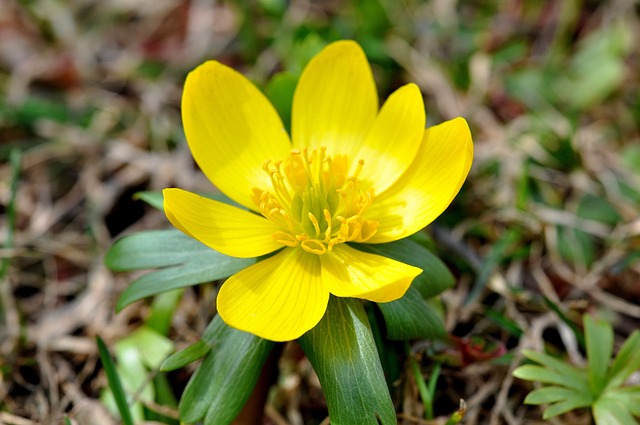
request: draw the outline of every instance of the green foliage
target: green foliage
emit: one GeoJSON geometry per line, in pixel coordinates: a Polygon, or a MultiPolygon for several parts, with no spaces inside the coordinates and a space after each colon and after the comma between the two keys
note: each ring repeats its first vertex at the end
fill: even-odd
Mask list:
{"type": "Polygon", "coordinates": [[[550,404],[544,411],[544,420],[579,408],[590,408],[597,425],[632,425],[637,423],[632,417],[640,417],[640,386],[623,386],[631,374],[640,369],[640,331],[634,331],[624,343],[611,364],[611,357],[613,350],[613,331],[609,322],[597,321],[586,315],[584,321],[586,348],[588,363],[586,368],[579,368],[546,354],[525,349],[523,355],[539,365],[530,364],[518,367],[512,374],[518,378],[543,384],[545,385],[529,393],[524,402],[528,404],[550,404]]]}
{"type": "Polygon", "coordinates": [[[120,310],[134,301],[174,289],[181,288],[225,278],[254,263],[256,259],[243,259],[226,256],[211,249],[177,230],[160,230],[140,232],[123,238],[115,242],[105,256],[105,262],[111,270],[120,271],[139,270],[153,268],[159,269],[137,278],[123,292],[117,304],[117,309],[120,310]]]}
{"type": "MultiPolygon", "coordinates": [[[[181,420],[189,423],[203,420],[205,425],[219,425],[232,423],[248,399],[257,380],[263,365],[272,349],[274,343],[229,327],[216,315],[204,333],[201,341],[209,348],[204,359],[190,380],[180,401],[179,407],[181,420]]],[[[175,356],[167,360],[168,366],[174,366],[185,360],[178,361],[175,356]]],[[[205,351],[199,343],[198,354],[205,351]]]]}
{"type": "Polygon", "coordinates": [[[454,278],[442,261],[421,245],[413,240],[404,239],[392,243],[376,245],[357,245],[358,249],[375,254],[381,255],[419,267],[425,270],[414,281],[405,295],[400,299],[387,303],[379,303],[378,305],[384,317],[387,330],[387,338],[394,340],[399,340],[417,338],[431,338],[440,337],[445,334],[444,324],[440,314],[427,301],[455,284],[454,278]]]}
{"type": "MultiPolygon", "coordinates": [[[[156,387],[149,378],[173,349],[173,343],[168,338],[146,325],[140,327],[124,338],[116,342],[115,346],[116,370],[124,392],[129,395],[136,394],[136,399],[128,404],[128,409],[136,422],[144,421],[146,418],[144,405],[140,402],[152,402],[156,400],[157,394],[156,387]]],[[[122,416],[122,409],[116,392],[111,384],[109,389],[103,392],[101,398],[106,405],[113,407],[115,402],[122,416]]]]}
{"type": "Polygon", "coordinates": [[[380,360],[366,314],[360,301],[347,298],[338,298],[331,296],[326,314],[318,325],[302,336],[299,341],[319,378],[327,403],[332,423],[339,424],[385,425],[397,423],[395,412],[386,384],[380,360]]]}
{"type": "Polygon", "coordinates": [[[109,384],[109,388],[111,391],[115,400],[122,421],[124,425],[134,425],[133,417],[132,417],[127,400],[120,378],[108,349],[100,337],[97,337],[96,339],[101,360],[109,384]]]}
{"type": "MultiPolygon", "coordinates": [[[[141,337],[154,330],[165,333],[172,313],[184,287],[225,278],[254,263],[257,259],[239,259],[223,255],[176,230],[143,231],[118,240],[105,255],[105,264],[114,271],[157,269],[134,280],[122,294],[117,305],[119,309],[139,299],[156,295],[146,326],[118,343],[116,348],[122,371],[130,382],[124,388],[140,388],[150,366],[166,371],[175,370],[199,359],[203,359],[184,392],[179,403],[181,421],[192,422],[203,420],[205,424],[228,424],[235,418],[248,398],[273,344],[255,336],[230,328],[216,315],[199,341],[165,359],[167,351],[156,346],[157,354],[162,353],[152,364],[144,361],[144,351],[140,345],[141,337]]],[[[384,342],[376,347],[368,320],[360,301],[332,299],[329,309],[320,325],[302,337],[301,344],[319,376],[334,422],[349,423],[347,417],[369,417],[373,424],[378,416],[385,423],[395,423],[395,415],[380,362],[379,350],[385,350],[384,342]]],[[[406,239],[391,243],[376,245],[357,244],[358,249],[392,258],[424,269],[403,297],[393,302],[378,304],[386,326],[386,339],[434,338],[446,334],[435,296],[454,285],[455,280],[443,262],[416,240],[406,239]]],[[[135,196],[157,208],[162,208],[162,194],[142,191],[135,196]]],[[[153,387],[147,385],[140,395],[148,400],[154,399],[153,387]]],[[[226,198],[217,197],[224,202],[231,202],[226,198]]],[[[139,409],[133,411],[141,418],[139,409]]]]}
{"type": "MultiPolygon", "coordinates": [[[[16,198],[20,173],[21,153],[18,149],[14,148],[9,155],[10,172],[9,181],[9,198],[4,221],[5,222],[6,230],[3,243],[3,248],[8,249],[13,248],[15,242],[16,216],[16,198]]],[[[4,278],[9,268],[10,260],[10,256],[5,256],[0,259],[0,279],[4,278]]],[[[4,307],[3,303],[0,303],[0,313],[3,313],[4,307]]],[[[0,319],[0,323],[4,323],[4,313],[0,319]]]]}

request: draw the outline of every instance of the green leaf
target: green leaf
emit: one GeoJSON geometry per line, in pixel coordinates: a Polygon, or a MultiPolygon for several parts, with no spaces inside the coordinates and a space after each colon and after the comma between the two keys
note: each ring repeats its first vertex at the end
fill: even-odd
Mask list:
{"type": "Polygon", "coordinates": [[[578,390],[581,390],[585,388],[583,380],[574,380],[556,371],[550,370],[550,369],[535,365],[525,365],[519,367],[513,371],[513,376],[524,380],[550,384],[554,384],[578,390]]]}
{"type": "Polygon", "coordinates": [[[177,230],[157,230],[138,233],[118,239],[105,255],[105,263],[112,271],[124,271],[154,268],[162,268],[144,275],[134,281],[123,292],[116,306],[118,311],[137,300],[171,290],[217,280],[227,277],[254,263],[256,259],[245,259],[226,256],[206,246],[177,230]]]}
{"type": "Polygon", "coordinates": [[[511,228],[496,242],[484,261],[473,286],[465,301],[465,305],[469,304],[477,298],[481,294],[490,278],[496,268],[522,240],[522,235],[519,229],[511,228]]]}
{"type": "Polygon", "coordinates": [[[585,219],[597,221],[607,224],[614,227],[622,218],[614,206],[606,199],[602,197],[590,194],[586,194],[581,198],[576,211],[577,216],[585,219]]]}
{"type": "Polygon", "coordinates": [[[563,387],[553,386],[546,386],[532,391],[527,396],[524,401],[525,404],[529,404],[536,405],[553,403],[565,400],[577,399],[581,396],[574,391],[563,387]]]}
{"type": "Polygon", "coordinates": [[[188,423],[199,421],[204,418],[205,425],[222,425],[232,423],[248,399],[259,376],[263,365],[273,346],[273,343],[253,335],[229,327],[216,315],[205,333],[204,340],[211,345],[215,345],[215,349],[209,352],[190,380],[180,401],[179,408],[181,420],[188,423]]]}
{"type": "Polygon", "coordinates": [[[589,315],[585,315],[584,319],[586,346],[588,361],[589,385],[592,391],[595,396],[599,395],[604,389],[606,384],[607,372],[611,359],[613,347],[613,331],[611,325],[605,321],[596,321],[589,315]]]}
{"type": "Polygon", "coordinates": [[[382,244],[353,244],[356,248],[363,251],[388,257],[420,268],[424,271],[414,279],[412,286],[418,289],[424,299],[429,298],[437,295],[455,285],[455,279],[444,263],[436,256],[421,245],[410,239],[406,238],[398,241],[382,244]]]}
{"type": "Polygon", "coordinates": [[[609,382],[608,380],[607,388],[611,388],[619,386],[623,384],[631,374],[640,369],[640,331],[636,330],[629,336],[620,349],[612,365],[608,375],[609,382]]]}
{"type": "Polygon", "coordinates": [[[548,419],[565,413],[575,409],[589,407],[592,401],[591,399],[585,399],[576,398],[563,401],[552,405],[544,411],[543,415],[543,419],[548,419]]]}
{"type": "Polygon", "coordinates": [[[140,362],[144,366],[149,369],[157,369],[173,349],[173,342],[169,339],[148,326],[141,326],[125,338],[120,340],[116,345],[116,351],[118,358],[123,357],[133,358],[132,354],[124,354],[132,350],[136,352],[140,362]]]}
{"type": "Polygon", "coordinates": [[[361,302],[353,299],[331,297],[325,315],[318,325],[302,336],[299,341],[319,378],[328,405],[331,422],[337,424],[387,425],[397,423],[394,407],[391,400],[367,317],[361,302]]]}
{"type": "Polygon", "coordinates": [[[634,386],[621,387],[612,389],[605,392],[599,399],[611,399],[616,400],[624,405],[632,415],[640,417],[640,386],[634,386]]]}
{"type": "Polygon", "coordinates": [[[492,308],[487,308],[485,312],[485,316],[498,324],[502,328],[508,331],[512,335],[517,337],[521,337],[524,333],[520,327],[517,322],[507,317],[506,313],[492,308]]]}
{"type": "Polygon", "coordinates": [[[162,192],[148,191],[142,191],[136,192],[133,196],[133,200],[141,200],[154,208],[158,210],[163,211],[163,196],[162,192]]]}
{"type": "Polygon", "coordinates": [[[278,112],[287,130],[290,130],[291,115],[293,96],[298,80],[297,76],[288,72],[282,72],[275,75],[266,86],[265,93],[278,112]]]}
{"type": "Polygon", "coordinates": [[[559,79],[558,90],[574,108],[582,110],[593,106],[601,102],[624,83],[625,71],[625,54],[633,44],[633,38],[629,27],[624,21],[620,21],[616,24],[592,32],[579,44],[577,53],[572,57],[563,79],[559,79]]]}
{"type": "Polygon", "coordinates": [[[628,405],[622,400],[611,397],[605,397],[596,401],[592,407],[593,416],[597,425],[637,425],[638,423],[633,417],[628,408],[628,405]]]}
{"type": "Polygon", "coordinates": [[[531,360],[540,364],[550,369],[563,376],[569,384],[564,384],[573,387],[576,385],[581,385],[585,388],[588,388],[588,377],[586,372],[571,365],[565,362],[543,353],[538,352],[531,350],[523,350],[524,356],[531,360]]]}
{"type": "Polygon", "coordinates": [[[596,249],[595,240],[593,236],[585,232],[570,227],[562,226],[557,226],[558,235],[557,242],[558,251],[565,260],[574,264],[578,264],[584,267],[588,267],[595,261],[596,253],[596,249]]]}
{"type": "Polygon", "coordinates": [[[416,287],[411,286],[402,298],[388,303],[377,303],[384,317],[387,329],[387,337],[392,340],[416,339],[420,338],[427,339],[431,339],[443,336],[447,333],[442,319],[434,309],[425,301],[416,287]]]}
{"type": "MultiPolygon", "coordinates": [[[[133,196],[133,200],[141,200],[156,209],[162,211],[164,210],[163,203],[163,193],[159,191],[142,191],[136,192],[133,196]]],[[[240,205],[225,195],[221,193],[197,193],[201,196],[221,202],[241,208],[246,210],[246,208],[240,205]]]]}
{"type": "MultiPolygon", "coordinates": [[[[139,422],[145,419],[145,408],[141,402],[152,402],[156,400],[156,390],[155,386],[150,378],[153,374],[152,370],[157,369],[163,360],[173,349],[173,342],[153,329],[145,325],[137,329],[115,344],[115,356],[117,363],[116,369],[123,387],[127,394],[135,394],[135,402],[129,405],[129,409],[135,422],[139,422]]],[[[114,394],[108,390],[102,393],[101,398],[106,405],[116,407],[114,394]]]]}
{"type": "Polygon", "coordinates": [[[122,421],[126,425],[134,425],[134,422],[130,412],[125,393],[112,358],[106,346],[100,337],[96,337],[99,353],[108,382],[118,408],[122,421]]]}
{"type": "Polygon", "coordinates": [[[172,371],[183,367],[205,356],[212,348],[204,341],[200,340],[169,356],[162,364],[160,368],[161,371],[172,371]]]}
{"type": "Polygon", "coordinates": [[[221,333],[224,329],[220,319],[213,319],[208,325],[199,341],[180,351],[167,358],[161,367],[161,370],[174,370],[205,356],[212,349],[213,349],[216,342],[220,337],[221,333]]]}
{"type": "Polygon", "coordinates": [[[150,312],[145,321],[145,324],[150,328],[163,335],[167,335],[171,327],[174,313],[181,298],[184,291],[183,289],[176,290],[165,292],[156,296],[151,304],[150,312]]]}

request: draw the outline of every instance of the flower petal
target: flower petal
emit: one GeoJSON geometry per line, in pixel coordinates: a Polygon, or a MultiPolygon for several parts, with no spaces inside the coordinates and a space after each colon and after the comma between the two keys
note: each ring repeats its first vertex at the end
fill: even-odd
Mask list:
{"type": "Polygon", "coordinates": [[[361,298],[376,302],[389,302],[402,297],[415,277],[423,271],[419,268],[408,265],[386,257],[362,252],[344,244],[333,246],[332,251],[320,256],[322,268],[322,282],[332,294],[341,297],[350,297],[361,298]]]}
{"type": "Polygon", "coordinates": [[[374,202],[366,212],[365,218],[378,221],[379,226],[376,234],[366,242],[371,243],[382,243],[397,240],[415,233],[430,223],[446,209],[460,189],[469,172],[473,157],[473,144],[467,122],[462,118],[457,118],[429,128],[425,132],[422,144],[413,163],[404,175],[390,188],[375,198],[374,202]]]}
{"type": "Polygon", "coordinates": [[[306,252],[301,249],[286,249],[281,252],[241,271],[232,276],[222,285],[217,298],[217,309],[222,318],[228,325],[273,341],[286,341],[296,339],[317,324],[325,313],[330,294],[324,287],[321,280],[320,263],[318,256],[306,252]]]}
{"type": "Polygon", "coordinates": [[[294,94],[292,110],[292,137],[294,146],[298,148],[306,147],[315,148],[325,146],[329,155],[345,154],[352,158],[362,144],[375,119],[378,109],[377,91],[370,66],[361,47],[353,41],[338,41],[327,46],[309,62],[302,74],[294,94]]]}
{"type": "Polygon", "coordinates": [[[365,161],[359,176],[360,180],[371,182],[376,193],[381,193],[394,183],[407,170],[414,159],[420,146],[425,129],[425,115],[424,104],[420,90],[415,84],[408,84],[395,91],[386,101],[379,113],[363,144],[354,159],[365,161]]]}
{"type": "Polygon", "coordinates": [[[273,239],[272,234],[281,228],[263,217],[230,205],[203,197],[193,193],[179,189],[163,189],[164,203],[164,209],[168,219],[175,227],[206,245],[226,255],[242,258],[248,258],[266,255],[284,246],[273,239]]]}
{"type": "Polygon", "coordinates": [[[229,197],[246,207],[258,210],[251,197],[254,186],[263,190],[270,186],[269,176],[261,167],[267,159],[278,160],[285,158],[291,150],[289,138],[277,113],[269,101],[251,82],[238,72],[215,61],[209,61],[199,66],[189,74],[186,80],[182,100],[182,117],[186,137],[194,159],[210,181],[229,197]]]}

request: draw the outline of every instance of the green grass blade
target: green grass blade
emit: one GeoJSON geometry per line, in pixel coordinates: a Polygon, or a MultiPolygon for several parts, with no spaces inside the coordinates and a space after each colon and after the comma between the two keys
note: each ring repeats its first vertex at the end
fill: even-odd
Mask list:
{"type": "MultiPolygon", "coordinates": [[[[16,197],[20,172],[21,154],[20,150],[14,147],[9,154],[10,172],[11,174],[9,179],[10,185],[9,196],[9,200],[6,211],[6,226],[4,246],[5,249],[13,248],[14,244],[14,234],[16,223],[16,197]]],[[[10,261],[10,256],[0,258],[0,279],[7,273],[10,261]]]]}
{"type": "Polygon", "coordinates": [[[117,373],[115,365],[108,349],[100,337],[96,337],[99,353],[108,381],[109,387],[112,392],[124,425],[134,425],[134,423],[128,404],[121,381],[117,373]]]}
{"type": "Polygon", "coordinates": [[[419,365],[413,355],[409,354],[409,361],[414,378],[423,404],[424,412],[425,419],[433,419],[433,398],[426,382],[423,375],[419,365]]]}

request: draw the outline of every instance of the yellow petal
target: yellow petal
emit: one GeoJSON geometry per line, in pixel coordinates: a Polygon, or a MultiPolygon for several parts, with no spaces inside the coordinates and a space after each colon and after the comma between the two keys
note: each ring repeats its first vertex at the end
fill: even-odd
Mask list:
{"type": "Polygon", "coordinates": [[[163,193],[164,199],[164,209],[168,219],[175,227],[206,245],[224,254],[235,257],[244,258],[256,257],[270,253],[283,246],[272,238],[272,234],[280,229],[277,225],[259,215],[179,189],[164,189],[163,193]]]}
{"type": "Polygon", "coordinates": [[[383,106],[365,140],[364,144],[356,154],[354,160],[364,160],[364,165],[360,174],[360,179],[371,182],[371,185],[376,193],[381,193],[394,183],[410,166],[420,146],[425,129],[425,115],[423,99],[419,88],[414,84],[408,84],[395,91],[387,100],[383,106]]]}
{"type": "Polygon", "coordinates": [[[201,65],[191,72],[186,79],[182,101],[182,117],[186,137],[194,159],[210,181],[229,197],[250,209],[258,210],[251,197],[254,186],[263,189],[269,188],[269,176],[262,170],[262,165],[267,159],[278,160],[285,158],[291,150],[289,138],[277,113],[265,96],[248,80],[238,72],[215,61],[210,61],[201,65]]]}
{"type": "Polygon", "coordinates": [[[362,144],[375,119],[378,108],[377,92],[371,69],[364,53],[359,45],[352,41],[339,41],[329,45],[311,60],[302,73],[294,95],[292,110],[292,139],[295,147],[307,147],[318,148],[325,145],[328,155],[347,154],[351,159],[362,144]]]}
{"type": "Polygon", "coordinates": [[[348,297],[361,298],[376,302],[389,302],[402,297],[415,277],[423,271],[419,268],[396,261],[386,257],[359,251],[345,244],[341,244],[333,247],[332,251],[319,257],[322,264],[322,281],[332,294],[341,297],[348,297]]]}
{"type": "Polygon", "coordinates": [[[324,315],[329,298],[329,293],[324,287],[321,280],[319,257],[299,249],[288,249],[279,253],[241,271],[229,278],[220,289],[217,299],[217,308],[221,317],[228,325],[273,341],[286,341],[296,339],[316,325],[324,315]]]}
{"type": "Polygon", "coordinates": [[[446,209],[460,189],[470,169],[473,157],[473,145],[468,125],[464,119],[456,118],[426,130],[422,144],[412,165],[398,181],[385,192],[376,197],[373,204],[366,212],[365,217],[380,222],[377,232],[367,243],[382,243],[400,239],[416,232],[428,225],[446,209]]]}

